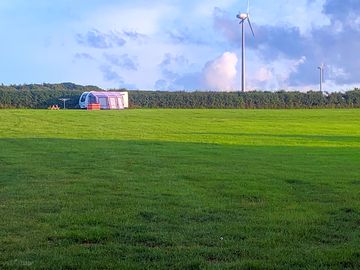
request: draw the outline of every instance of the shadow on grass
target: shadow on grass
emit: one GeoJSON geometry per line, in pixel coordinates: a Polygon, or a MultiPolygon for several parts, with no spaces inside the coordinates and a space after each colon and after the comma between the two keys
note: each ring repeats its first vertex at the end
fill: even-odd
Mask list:
{"type": "Polygon", "coordinates": [[[207,135],[205,136],[211,135],[222,136],[251,137],[256,137],[277,138],[282,139],[286,138],[295,139],[307,140],[324,141],[335,142],[333,141],[359,143],[360,141],[360,136],[354,136],[324,135],[309,135],[287,134],[253,133],[240,133],[208,132],[188,132],[182,134],[201,135],[207,135]]]}

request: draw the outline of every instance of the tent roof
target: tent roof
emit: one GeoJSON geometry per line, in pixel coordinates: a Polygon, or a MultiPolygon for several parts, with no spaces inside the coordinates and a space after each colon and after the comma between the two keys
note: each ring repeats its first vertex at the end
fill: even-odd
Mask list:
{"type": "Polygon", "coordinates": [[[125,95],[125,92],[116,92],[100,91],[92,91],[89,93],[97,97],[120,97],[125,95]]]}

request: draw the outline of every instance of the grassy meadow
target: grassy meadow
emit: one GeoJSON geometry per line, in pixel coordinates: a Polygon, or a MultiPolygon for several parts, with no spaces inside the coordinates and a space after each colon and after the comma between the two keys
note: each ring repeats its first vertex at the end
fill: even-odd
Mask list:
{"type": "Polygon", "coordinates": [[[360,269],[360,110],[156,110],[88,111],[0,110],[0,269],[360,269]]]}

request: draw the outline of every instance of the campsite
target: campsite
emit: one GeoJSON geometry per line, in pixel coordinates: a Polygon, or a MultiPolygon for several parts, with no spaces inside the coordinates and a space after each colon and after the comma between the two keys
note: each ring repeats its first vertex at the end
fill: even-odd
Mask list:
{"type": "Polygon", "coordinates": [[[39,110],[0,110],[0,269],[266,269],[359,269],[360,171],[360,113],[358,109],[318,110],[201,110],[140,109],[123,111],[39,110]]]}
{"type": "Polygon", "coordinates": [[[75,0],[0,0],[0,128],[0,270],[224,270],[360,270],[360,0],[225,0],[167,1],[75,0]]]}

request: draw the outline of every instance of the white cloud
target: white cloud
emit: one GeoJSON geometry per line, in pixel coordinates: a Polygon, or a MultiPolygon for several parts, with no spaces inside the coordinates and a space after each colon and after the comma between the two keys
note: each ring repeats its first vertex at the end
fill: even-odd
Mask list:
{"type": "Polygon", "coordinates": [[[258,69],[254,75],[253,80],[259,81],[260,82],[264,82],[269,81],[273,79],[273,72],[267,67],[260,67],[262,68],[258,69]]]}
{"type": "Polygon", "coordinates": [[[324,72],[324,73],[328,79],[332,80],[341,79],[348,79],[350,75],[350,74],[347,73],[343,68],[335,66],[336,65],[325,65],[324,72]]]}
{"type": "Polygon", "coordinates": [[[281,25],[298,27],[302,35],[308,35],[312,29],[324,26],[330,24],[330,20],[323,12],[323,6],[326,0],[315,0],[317,1],[301,0],[294,1],[282,0],[273,1],[263,0],[252,1],[252,15],[254,24],[277,26],[281,25]]]}
{"type": "Polygon", "coordinates": [[[237,66],[238,59],[235,53],[226,52],[221,56],[212,61],[208,62],[205,66],[203,70],[203,79],[206,87],[208,87],[211,89],[221,91],[227,91],[234,90],[235,86],[235,82],[237,73],[236,65],[237,66]]]}
{"type": "Polygon", "coordinates": [[[272,90],[287,89],[290,87],[289,83],[289,79],[292,74],[297,72],[300,65],[304,64],[306,61],[305,55],[298,59],[290,59],[283,57],[281,57],[269,63],[264,63],[259,57],[255,55],[251,55],[253,60],[249,66],[247,75],[248,79],[248,85],[247,89],[263,89],[272,90]]]}
{"type": "Polygon", "coordinates": [[[161,18],[171,11],[171,7],[165,5],[142,8],[141,7],[125,8],[120,5],[114,5],[116,6],[105,7],[97,10],[91,15],[87,19],[84,24],[91,28],[95,28],[99,29],[103,31],[109,30],[113,31],[116,30],[120,31],[125,30],[132,31],[136,31],[143,34],[150,35],[156,34],[158,32],[161,18]]]}

